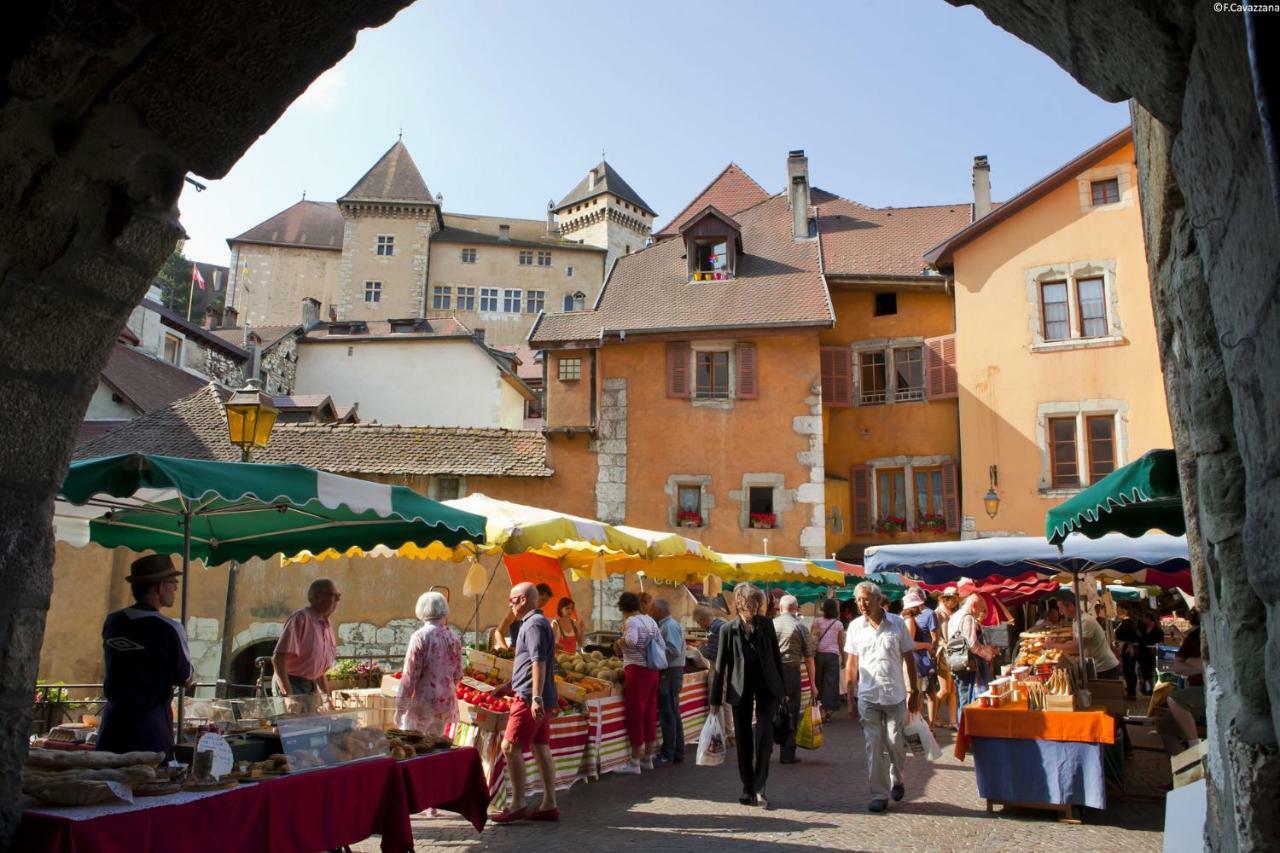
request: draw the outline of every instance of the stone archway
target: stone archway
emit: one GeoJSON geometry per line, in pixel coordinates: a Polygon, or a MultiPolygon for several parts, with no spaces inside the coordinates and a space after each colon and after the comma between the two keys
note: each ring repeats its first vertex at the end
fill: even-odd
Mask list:
{"type": "Polygon", "coordinates": [[[1280,786],[1280,572],[1280,450],[1274,436],[1280,417],[1280,157],[1277,147],[1276,106],[1280,90],[1280,14],[1224,8],[1236,4],[1103,0],[1034,4],[1019,0],[948,0],[980,8],[991,21],[1049,55],[1082,84],[1107,100],[1131,99],[1148,260],[1167,396],[1178,456],[1207,659],[1210,758],[1207,845],[1216,850],[1280,850],[1280,816],[1274,808],[1280,786]]]}
{"type": "Polygon", "coordinates": [[[279,0],[213,6],[180,0],[161,4],[37,0],[10,11],[0,43],[0,308],[6,331],[0,335],[0,392],[8,415],[0,420],[0,583],[7,593],[0,601],[0,780],[0,850],[13,845],[20,812],[20,772],[31,711],[30,699],[52,586],[52,499],[65,471],[83,413],[116,334],[181,235],[176,203],[185,173],[220,178],[311,81],[350,50],[360,29],[383,24],[411,0],[318,0],[302,3],[279,0]]]}

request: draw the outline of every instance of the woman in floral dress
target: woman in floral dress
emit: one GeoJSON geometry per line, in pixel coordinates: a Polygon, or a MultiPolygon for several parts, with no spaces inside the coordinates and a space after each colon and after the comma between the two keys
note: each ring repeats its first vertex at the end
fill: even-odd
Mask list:
{"type": "Polygon", "coordinates": [[[397,723],[399,728],[420,730],[425,733],[442,734],[448,724],[458,722],[456,688],[463,674],[461,641],[447,626],[448,603],[440,592],[426,592],[419,598],[414,612],[425,623],[413,635],[407,647],[397,706],[397,723]]]}

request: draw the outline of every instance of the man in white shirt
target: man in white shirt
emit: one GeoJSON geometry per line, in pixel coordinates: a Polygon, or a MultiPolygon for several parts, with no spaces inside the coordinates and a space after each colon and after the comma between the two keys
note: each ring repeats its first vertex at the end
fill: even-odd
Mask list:
{"type": "Polygon", "coordinates": [[[845,674],[852,713],[860,716],[863,727],[871,796],[869,811],[878,813],[887,810],[889,799],[900,801],[905,793],[901,770],[906,756],[902,731],[909,712],[917,712],[919,704],[914,656],[914,638],[902,618],[885,610],[885,599],[877,584],[863,581],[855,589],[855,601],[861,614],[847,628],[845,650],[848,655],[845,674]],[[908,673],[904,679],[904,663],[908,673]]]}
{"type": "Polygon", "coordinates": [[[1076,625],[1076,605],[1074,596],[1069,593],[1064,593],[1059,596],[1059,608],[1063,625],[1071,625],[1074,635],[1073,640],[1046,643],[1047,647],[1062,649],[1071,654],[1078,654],[1082,651],[1085,658],[1094,660],[1096,678],[1119,678],[1121,674],[1121,663],[1113,651],[1105,630],[1094,616],[1086,612],[1081,614],[1081,632],[1076,625]]]}

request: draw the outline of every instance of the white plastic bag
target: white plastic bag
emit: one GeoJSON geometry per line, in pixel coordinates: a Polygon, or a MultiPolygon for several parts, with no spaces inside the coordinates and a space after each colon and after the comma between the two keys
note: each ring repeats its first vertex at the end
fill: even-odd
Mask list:
{"type": "Polygon", "coordinates": [[[909,716],[903,731],[904,740],[909,753],[914,756],[921,756],[931,761],[938,760],[942,755],[942,751],[932,733],[929,726],[920,714],[914,713],[909,716]]]}
{"type": "Polygon", "coordinates": [[[713,712],[709,711],[699,739],[696,761],[697,766],[717,766],[723,763],[726,753],[725,731],[721,717],[721,712],[713,712]]]}

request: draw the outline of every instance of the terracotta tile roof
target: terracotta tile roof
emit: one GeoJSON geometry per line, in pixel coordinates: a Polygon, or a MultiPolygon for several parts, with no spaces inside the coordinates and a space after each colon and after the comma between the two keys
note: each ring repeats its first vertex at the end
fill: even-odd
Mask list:
{"type": "MultiPolygon", "coordinates": [[[[546,464],[546,438],[539,432],[496,429],[388,426],[377,424],[280,424],[273,431],[268,447],[254,453],[258,461],[296,463],[343,474],[401,474],[510,477],[549,477],[553,472],[546,464]]],[[[221,391],[207,387],[160,410],[130,422],[76,448],[75,459],[135,452],[169,455],[208,460],[237,461],[240,455],[227,439],[221,391]]]]}
{"type": "Polygon", "coordinates": [[[173,365],[116,343],[100,375],[101,380],[128,403],[141,413],[149,413],[190,394],[204,386],[207,381],[173,365]]]}
{"type": "Polygon", "coordinates": [[[398,140],[374,165],[339,201],[409,202],[435,205],[436,202],[403,142],[398,140]]]}
{"type": "Polygon", "coordinates": [[[735,216],[742,229],[743,256],[738,263],[737,277],[728,281],[690,282],[683,240],[666,240],[642,251],[620,257],[615,264],[595,310],[542,315],[528,338],[531,346],[596,338],[602,329],[657,332],[666,330],[759,327],[828,326],[834,319],[823,277],[819,272],[817,240],[795,240],[792,235],[792,219],[786,197],[778,195],[735,216]]]}
{"type": "Polygon", "coordinates": [[[1071,179],[1098,161],[1132,143],[1133,133],[1131,126],[1126,126],[1079,155],[1016,195],[999,204],[993,204],[993,210],[977,221],[962,223],[954,232],[936,240],[926,251],[925,262],[946,268],[952,264],[954,251],[1034,203],[1060,185],[1071,179]]]}
{"type": "Polygon", "coordinates": [[[736,164],[731,162],[720,174],[679,213],[659,231],[655,233],[655,240],[675,236],[680,226],[706,206],[711,205],[731,216],[770,197],[769,193],[736,164]]]}
{"type": "Polygon", "coordinates": [[[475,333],[455,317],[439,318],[407,318],[402,322],[415,324],[413,332],[392,332],[392,326],[393,320],[377,320],[342,322],[322,322],[307,330],[301,340],[306,343],[330,340],[350,341],[387,338],[402,339],[427,338],[473,338],[475,333]],[[353,323],[362,324],[361,331],[350,334],[331,332],[331,327],[347,327],[353,323]]]}
{"type": "Polygon", "coordinates": [[[561,239],[558,235],[547,235],[545,220],[534,220],[451,213],[444,213],[444,227],[430,238],[433,243],[497,244],[544,249],[562,249],[606,254],[606,249],[574,240],[561,239]],[[500,239],[500,225],[509,225],[509,238],[506,242],[500,239]]]}
{"type": "Polygon", "coordinates": [[[607,161],[602,160],[587,173],[582,179],[554,208],[557,211],[574,204],[582,202],[603,194],[612,194],[627,201],[653,216],[658,215],[626,182],[607,161]]]}
{"type": "Polygon", "coordinates": [[[848,276],[922,276],[927,274],[924,252],[940,240],[964,227],[971,219],[971,207],[969,203],[901,208],[872,208],[814,188],[810,202],[820,210],[818,218],[825,272],[828,277],[848,276]]]}
{"type": "Polygon", "coordinates": [[[86,420],[81,423],[77,437],[77,445],[84,444],[130,422],[126,420],[86,420]]]}
{"type": "Polygon", "coordinates": [[[517,368],[517,375],[524,380],[533,379],[542,380],[542,363],[538,352],[527,346],[504,346],[496,348],[513,354],[520,362],[517,368]]]}
{"type": "Polygon", "coordinates": [[[337,203],[304,200],[297,203],[237,236],[229,239],[227,244],[246,243],[273,245],[284,245],[341,251],[343,241],[344,221],[337,203]]]}
{"type": "MultiPolygon", "coordinates": [[[[294,325],[266,325],[249,327],[250,334],[257,337],[263,350],[268,350],[291,333],[301,330],[301,324],[294,325]]],[[[245,327],[228,327],[211,330],[212,334],[236,346],[243,346],[245,331],[245,327]]]]}

